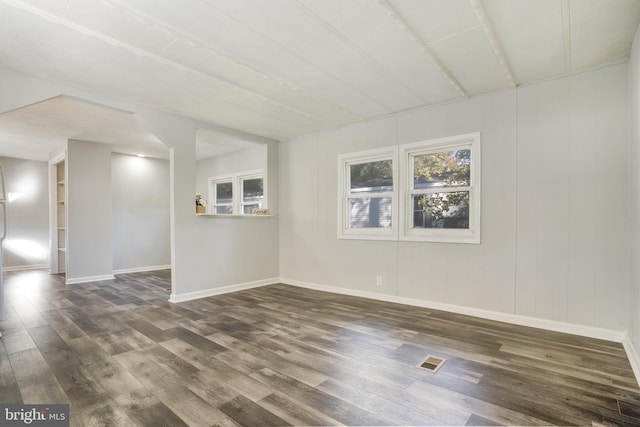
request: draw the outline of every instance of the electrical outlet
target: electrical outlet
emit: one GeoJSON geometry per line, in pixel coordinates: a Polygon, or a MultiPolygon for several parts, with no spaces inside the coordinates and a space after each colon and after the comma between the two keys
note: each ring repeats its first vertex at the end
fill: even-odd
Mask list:
{"type": "Polygon", "coordinates": [[[382,286],[382,277],[381,275],[377,275],[376,278],[376,285],[378,286],[382,286]]]}

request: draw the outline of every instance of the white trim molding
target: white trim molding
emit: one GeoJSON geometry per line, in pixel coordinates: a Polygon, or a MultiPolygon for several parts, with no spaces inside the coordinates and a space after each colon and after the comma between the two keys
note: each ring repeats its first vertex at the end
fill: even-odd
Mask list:
{"type": "MultiPolygon", "coordinates": [[[[56,153],[50,156],[50,159],[48,160],[49,166],[53,166],[62,161],[65,160],[66,156],[66,149],[63,148],[63,149],[56,153]]],[[[53,99],[61,97],[61,95],[60,95],[49,99],[53,99]]]]}
{"type": "Polygon", "coordinates": [[[114,280],[115,278],[113,274],[108,274],[110,275],[91,276],[74,278],[67,278],[66,280],[66,284],[68,285],[73,284],[86,283],[100,281],[110,280],[114,280]]]}
{"type": "Polygon", "coordinates": [[[207,289],[199,291],[177,294],[172,292],[169,299],[169,302],[178,303],[202,298],[239,291],[275,284],[280,282],[278,277],[274,278],[260,280],[226,286],[207,289]]]}
{"type": "MultiPolygon", "coordinates": [[[[480,244],[481,200],[481,132],[474,132],[453,136],[433,139],[356,152],[339,154],[337,158],[337,207],[337,239],[343,239],[408,241],[413,241],[480,244]],[[416,162],[418,158],[439,155],[444,155],[453,161],[457,153],[468,153],[468,159],[461,157],[455,161],[469,164],[469,176],[466,182],[452,183],[433,181],[422,175],[420,185],[416,185],[416,162]],[[416,197],[421,197],[425,200],[432,198],[441,211],[446,206],[445,202],[455,194],[468,196],[453,206],[457,210],[466,204],[468,209],[468,224],[466,228],[433,227],[433,223],[427,226],[433,213],[427,214],[426,205],[417,211],[416,204],[416,197]],[[353,183],[351,176],[353,167],[384,162],[391,162],[392,184],[374,186],[367,188],[352,188],[353,183]],[[389,200],[390,207],[383,210],[390,213],[389,219],[378,210],[378,223],[370,226],[352,227],[352,201],[362,206],[355,210],[359,213],[369,209],[368,202],[375,200],[389,200]],[[414,223],[416,215],[421,209],[423,214],[423,226],[414,223]]],[[[440,219],[444,222],[444,212],[448,212],[451,207],[447,206],[440,219]]],[[[427,171],[420,171],[420,174],[430,175],[430,165],[427,171]]]]}
{"type": "Polygon", "coordinates": [[[626,336],[622,342],[624,348],[637,381],[640,387],[640,355],[634,346],[632,341],[629,336],[626,336]]]}
{"type": "Polygon", "coordinates": [[[137,267],[133,268],[123,269],[114,270],[113,273],[114,275],[141,272],[145,272],[163,270],[171,269],[171,265],[169,264],[167,265],[152,266],[142,267],[137,267]]]}
{"type": "Polygon", "coordinates": [[[481,136],[480,132],[459,135],[399,145],[400,195],[400,211],[404,213],[399,216],[400,229],[399,240],[404,241],[417,241],[479,244],[481,227],[481,136]],[[425,228],[414,225],[415,208],[414,203],[414,196],[442,195],[448,193],[469,193],[468,206],[469,210],[468,221],[468,228],[425,228]],[[466,185],[458,184],[454,186],[415,188],[415,159],[422,156],[461,152],[469,151],[470,180],[466,185]]]}
{"type": "Polygon", "coordinates": [[[439,310],[507,323],[565,333],[615,342],[622,343],[626,336],[624,332],[545,319],[536,318],[475,308],[391,295],[318,284],[299,281],[285,278],[281,278],[279,283],[322,291],[371,299],[408,305],[439,310]]]}
{"type": "Polygon", "coordinates": [[[338,187],[337,191],[338,221],[337,239],[376,240],[398,240],[398,189],[397,146],[386,147],[338,155],[338,187]],[[377,163],[391,161],[392,177],[392,184],[391,189],[353,193],[351,187],[351,167],[371,163],[377,163]],[[364,227],[351,227],[351,200],[390,199],[391,214],[389,220],[389,227],[382,226],[364,227]]]}
{"type": "Polygon", "coordinates": [[[212,216],[230,217],[249,216],[258,216],[251,214],[244,214],[244,205],[257,204],[254,202],[244,203],[244,180],[257,179],[262,179],[263,187],[263,196],[262,201],[257,203],[260,209],[268,209],[267,177],[263,169],[252,170],[217,176],[208,178],[208,205],[206,210],[206,214],[212,216]],[[217,185],[230,183],[232,187],[232,201],[228,203],[217,204],[217,185]],[[216,213],[217,206],[231,207],[233,213],[229,214],[220,214],[216,213]]]}
{"type": "Polygon", "coordinates": [[[293,286],[338,294],[347,295],[444,311],[512,324],[599,339],[623,344],[637,379],[640,381],[640,358],[625,332],[596,327],[518,315],[430,301],[338,287],[307,282],[284,278],[272,278],[181,294],[172,293],[169,302],[177,303],[264,286],[280,283],[293,286]]]}
{"type": "Polygon", "coordinates": [[[14,266],[3,267],[3,271],[6,272],[19,271],[28,270],[32,270],[49,269],[50,265],[48,263],[46,264],[34,264],[30,265],[14,266]]]}

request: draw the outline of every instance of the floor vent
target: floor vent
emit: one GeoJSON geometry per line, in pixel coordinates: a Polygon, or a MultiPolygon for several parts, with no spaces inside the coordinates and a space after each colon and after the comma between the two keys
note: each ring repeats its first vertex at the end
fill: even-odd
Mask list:
{"type": "Polygon", "coordinates": [[[442,366],[446,361],[446,359],[429,355],[416,367],[435,373],[442,367],[442,366]]]}

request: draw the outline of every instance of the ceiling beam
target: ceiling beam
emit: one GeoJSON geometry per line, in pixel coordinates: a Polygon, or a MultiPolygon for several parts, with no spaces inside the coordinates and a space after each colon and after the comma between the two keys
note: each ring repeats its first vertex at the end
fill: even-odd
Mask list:
{"type": "Polygon", "coordinates": [[[385,9],[387,13],[409,36],[412,41],[416,44],[418,48],[435,66],[458,92],[464,97],[469,98],[469,94],[433,52],[416,32],[413,28],[409,26],[406,22],[387,0],[378,0],[378,3],[385,9]]]}
{"type": "Polygon", "coordinates": [[[494,53],[506,78],[511,86],[514,87],[517,85],[512,71],[502,48],[496,36],[495,31],[487,15],[483,4],[481,0],[469,0],[470,3],[494,53]]]}
{"type": "Polygon", "coordinates": [[[328,22],[298,0],[295,3],[297,7],[322,26],[328,31],[332,33],[335,37],[339,39],[352,50],[366,60],[372,63],[380,72],[396,82],[400,86],[404,88],[409,94],[416,97],[424,103],[429,102],[402,79],[382,64],[374,57],[359,46],[351,39],[338,30],[333,24],[328,22]]]}

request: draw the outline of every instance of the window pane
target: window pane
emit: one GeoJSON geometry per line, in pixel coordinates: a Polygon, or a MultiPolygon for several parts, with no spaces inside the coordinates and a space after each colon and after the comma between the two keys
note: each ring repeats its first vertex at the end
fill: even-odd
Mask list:
{"type": "Polygon", "coordinates": [[[350,189],[350,193],[376,192],[393,191],[393,180],[392,159],[387,160],[377,161],[359,164],[350,165],[350,178],[351,176],[350,189]]]}
{"type": "Polygon", "coordinates": [[[470,185],[471,149],[463,149],[413,156],[414,176],[414,189],[422,189],[442,187],[449,187],[466,186],[470,185]]]}
{"type": "Polygon", "coordinates": [[[233,209],[232,206],[216,206],[215,209],[215,213],[218,214],[231,214],[233,213],[233,209]]]}
{"type": "Polygon", "coordinates": [[[246,203],[247,202],[254,202],[263,199],[264,195],[263,184],[263,178],[255,178],[253,179],[245,179],[242,181],[243,189],[242,201],[246,203]]]}
{"type": "Polygon", "coordinates": [[[226,183],[220,183],[216,184],[216,203],[232,203],[232,182],[226,183]]]}
{"type": "Polygon", "coordinates": [[[382,198],[360,198],[350,199],[349,214],[349,222],[350,228],[391,228],[392,222],[392,200],[389,196],[382,198]]]}
{"type": "Polygon", "coordinates": [[[457,229],[469,229],[469,192],[462,192],[438,193],[413,196],[413,228],[434,228],[457,229]]]}
{"type": "Polygon", "coordinates": [[[262,207],[261,206],[260,204],[247,204],[249,205],[244,205],[243,209],[243,213],[246,214],[252,214],[254,209],[258,209],[262,207]]]}

